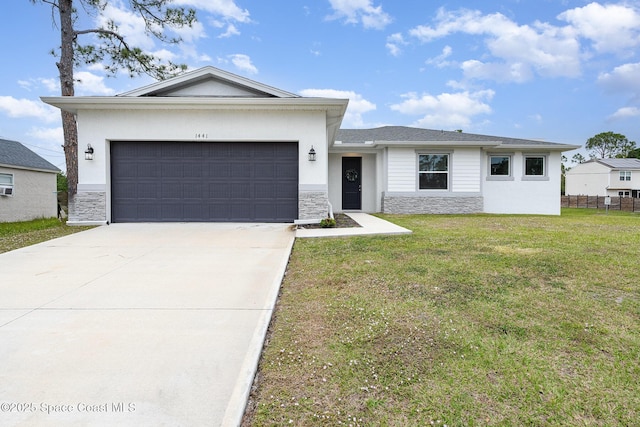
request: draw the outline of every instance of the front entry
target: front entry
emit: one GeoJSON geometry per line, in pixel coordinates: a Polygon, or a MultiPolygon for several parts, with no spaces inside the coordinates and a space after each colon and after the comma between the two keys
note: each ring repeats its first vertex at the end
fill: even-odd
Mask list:
{"type": "Polygon", "coordinates": [[[342,210],[361,210],[362,206],[361,200],[362,184],[362,157],[342,157],[342,210]]]}

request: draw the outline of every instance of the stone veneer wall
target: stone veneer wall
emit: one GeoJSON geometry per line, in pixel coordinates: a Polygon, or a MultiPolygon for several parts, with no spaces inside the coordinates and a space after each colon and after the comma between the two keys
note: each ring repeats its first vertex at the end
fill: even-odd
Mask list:
{"type": "Polygon", "coordinates": [[[382,212],[394,214],[450,214],[473,213],[479,213],[483,211],[483,200],[482,196],[450,196],[446,197],[440,196],[404,195],[397,195],[383,194],[382,201],[382,212]]]}
{"type": "Polygon", "coordinates": [[[328,196],[327,192],[305,191],[299,191],[299,197],[298,208],[300,220],[317,219],[327,218],[328,214],[328,196]]]}
{"type": "Polygon", "coordinates": [[[69,212],[68,221],[72,222],[95,221],[106,221],[106,192],[78,192],[76,195],[69,197],[69,204],[68,208],[69,212]]]}

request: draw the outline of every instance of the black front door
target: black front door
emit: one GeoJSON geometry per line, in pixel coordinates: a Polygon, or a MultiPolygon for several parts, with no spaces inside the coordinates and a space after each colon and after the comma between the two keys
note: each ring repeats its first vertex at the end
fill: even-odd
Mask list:
{"type": "Polygon", "coordinates": [[[362,208],[361,204],[362,162],[362,157],[342,157],[342,210],[359,210],[362,208]]]}

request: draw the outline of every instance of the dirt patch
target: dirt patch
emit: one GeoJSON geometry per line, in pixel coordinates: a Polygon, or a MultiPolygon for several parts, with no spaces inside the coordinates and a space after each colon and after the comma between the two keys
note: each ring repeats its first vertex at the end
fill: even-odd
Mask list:
{"type": "MultiPolygon", "coordinates": [[[[346,214],[335,214],[334,217],[336,221],[336,226],[332,228],[353,228],[362,227],[358,223],[346,214]]],[[[301,229],[316,229],[323,228],[318,224],[306,224],[304,225],[300,225],[296,228],[301,229]]]]}

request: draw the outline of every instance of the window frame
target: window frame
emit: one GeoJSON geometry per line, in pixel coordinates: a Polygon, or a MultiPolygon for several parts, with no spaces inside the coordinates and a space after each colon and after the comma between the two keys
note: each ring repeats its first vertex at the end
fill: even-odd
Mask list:
{"type": "Polygon", "coordinates": [[[486,179],[492,181],[510,181],[514,180],[513,171],[513,161],[514,153],[502,153],[489,152],[487,155],[487,175],[486,179]],[[492,175],[492,158],[496,157],[501,157],[508,158],[508,175],[492,175]]]}
{"type": "Polygon", "coordinates": [[[522,181],[544,181],[549,180],[548,169],[549,171],[549,153],[539,153],[534,152],[530,153],[523,153],[522,158],[522,181]],[[539,175],[532,175],[527,173],[527,159],[531,158],[541,158],[543,162],[543,173],[539,175]]]}
{"type": "Polygon", "coordinates": [[[418,151],[416,154],[416,187],[419,192],[451,192],[452,152],[450,151],[445,151],[439,150],[437,151],[418,151]],[[420,171],[420,160],[421,156],[447,156],[447,171],[420,171]],[[426,174],[429,173],[446,174],[446,188],[420,188],[420,178],[421,174],[426,174]]]}
{"type": "Polygon", "coordinates": [[[622,181],[631,181],[632,177],[632,171],[628,170],[623,170],[619,171],[619,180],[622,181]]]}
{"type": "Polygon", "coordinates": [[[15,189],[15,177],[13,173],[8,173],[0,172],[0,178],[5,177],[9,178],[8,179],[8,183],[6,182],[2,182],[0,179],[0,187],[4,187],[11,188],[11,194],[5,195],[3,193],[3,196],[8,197],[12,197],[15,189]]]}

